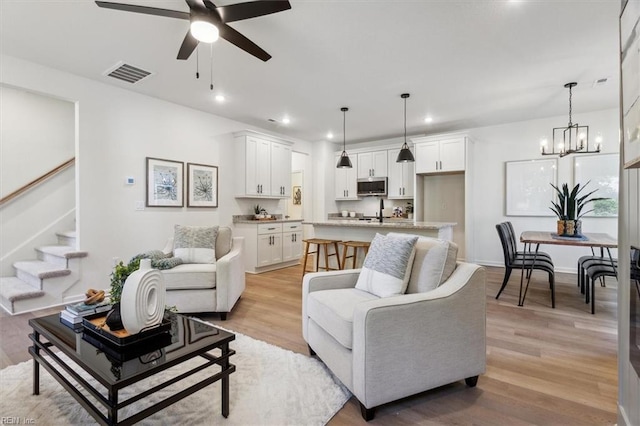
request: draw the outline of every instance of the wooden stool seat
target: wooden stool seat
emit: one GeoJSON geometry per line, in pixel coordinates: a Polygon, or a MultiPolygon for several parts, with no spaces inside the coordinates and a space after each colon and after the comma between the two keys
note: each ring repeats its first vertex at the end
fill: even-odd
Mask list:
{"type": "Polygon", "coordinates": [[[356,269],[357,263],[357,255],[358,249],[362,249],[366,258],[370,244],[370,242],[358,241],[346,241],[342,243],[343,247],[342,260],[342,269],[346,269],[346,259],[351,258],[353,259],[352,264],[352,268],[356,269]],[[349,248],[353,248],[353,254],[347,255],[349,248]]]}
{"type": "Polygon", "coordinates": [[[316,238],[304,239],[305,246],[302,276],[306,273],[308,254],[316,254],[316,271],[322,269],[327,270],[338,270],[342,269],[339,254],[338,244],[341,240],[324,239],[316,238]],[[333,268],[329,267],[329,256],[336,256],[337,268],[333,268]],[[319,264],[321,248],[324,249],[324,267],[319,264]],[[328,253],[329,245],[333,245],[334,249],[334,253],[328,253]],[[316,251],[310,251],[311,243],[316,245],[316,251]]]}

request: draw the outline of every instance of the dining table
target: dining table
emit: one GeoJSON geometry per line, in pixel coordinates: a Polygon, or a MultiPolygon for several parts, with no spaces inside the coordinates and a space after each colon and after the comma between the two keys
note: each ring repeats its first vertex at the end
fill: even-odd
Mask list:
{"type": "MultiPolygon", "coordinates": [[[[533,253],[533,263],[535,263],[537,255],[540,245],[544,244],[549,245],[557,245],[581,247],[590,247],[594,255],[594,249],[600,248],[601,254],[603,258],[605,250],[609,260],[615,272],[617,279],[617,269],[613,258],[610,249],[618,247],[617,239],[605,233],[585,233],[578,237],[573,237],[561,236],[554,232],[542,231],[525,231],[520,235],[520,240],[524,245],[524,251],[533,253]],[[533,243],[536,245],[535,250],[531,251],[533,243]]],[[[519,300],[518,306],[523,306],[530,281],[532,268],[522,268],[521,273],[519,300]],[[529,269],[527,276],[527,282],[523,293],[524,275],[524,269],[529,269]]]]}

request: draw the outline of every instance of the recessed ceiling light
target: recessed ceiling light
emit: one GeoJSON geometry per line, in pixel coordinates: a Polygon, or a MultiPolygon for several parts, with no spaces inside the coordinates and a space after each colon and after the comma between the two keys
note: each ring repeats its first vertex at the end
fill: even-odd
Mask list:
{"type": "Polygon", "coordinates": [[[433,118],[431,116],[427,116],[424,121],[426,122],[424,123],[428,123],[428,124],[433,122],[433,118]]]}
{"type": "Polygon", "coordinates": [[[223,95],[219,94],[215,96],[215,100],[218,102],[223,102],[225,101],[225,97],[223,95]]]}
{"type": "Polygon", "coordinates": [[[288,124],[290,123],[290,119],[288,117],[284,117],[282,120],[283,125],[284,124],[288,124]]]}
{"type": "Polygon", "coordinates": [[[326,136],[329,139],[333,139],[334,136],[332,132],[328,132],[326,136]]]}

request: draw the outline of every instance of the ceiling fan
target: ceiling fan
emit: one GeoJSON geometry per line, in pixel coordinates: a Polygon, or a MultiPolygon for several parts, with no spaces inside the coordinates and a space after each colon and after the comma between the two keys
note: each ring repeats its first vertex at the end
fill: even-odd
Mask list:
{"type": "Polygon", "coordinates": [[[178,52],[177,59],[182,60],[188,59],[200,41],[210,43],[221,37],[243,50],[264,61],[268,61],[272,56],[239,32],[226,24],[228,23],[266,15],[283,11],[292,8],[288,0],[261,0],[223,6],[217,6],[209,0],[185,0],[191,11],[185,12],[143,6],[99,1],[95,1],[99,7],[138,13],[182,19],[190,21],[190,29],[187,33],[178,52]]]}

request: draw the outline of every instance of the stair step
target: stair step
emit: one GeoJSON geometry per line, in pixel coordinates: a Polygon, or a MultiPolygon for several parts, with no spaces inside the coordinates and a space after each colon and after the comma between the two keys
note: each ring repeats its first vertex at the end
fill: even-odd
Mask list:
{"type": "Polygon", "coordinates": [[[58,240],[58,244],[63,245],[74,247],[76,246],[76,241],[77,235],[76,231],[63,231],[65,232],[60,232],[56,233],[57,238],[58,240]]]}
{"type": "Polygon", "coordinates": [[[36,251],[43,253],[49,254],[63,258],[67,259],[74,258],[82,258],[87,256],[89,254],[85,251],[79,251],[72,247],[64,245],[54,245],[50,246],[45,246],[36,248],[36,251]]]}
{"type": "Polygon", "coordinates": [[[28,261],[20,261],[13,264],[14,268],[19,272],[21,271],[38,278],[42,279],[66,276],[71,274],[70,270],[51,263],[38,260],[30,260],[28,261]]]}
{"type": "Polygon", "coordinates": [[[0,296],[6,300],[12,303],[16,301],[44,296],[45,292],[36,288],[15,277],[0,277],[0,296]]]}

